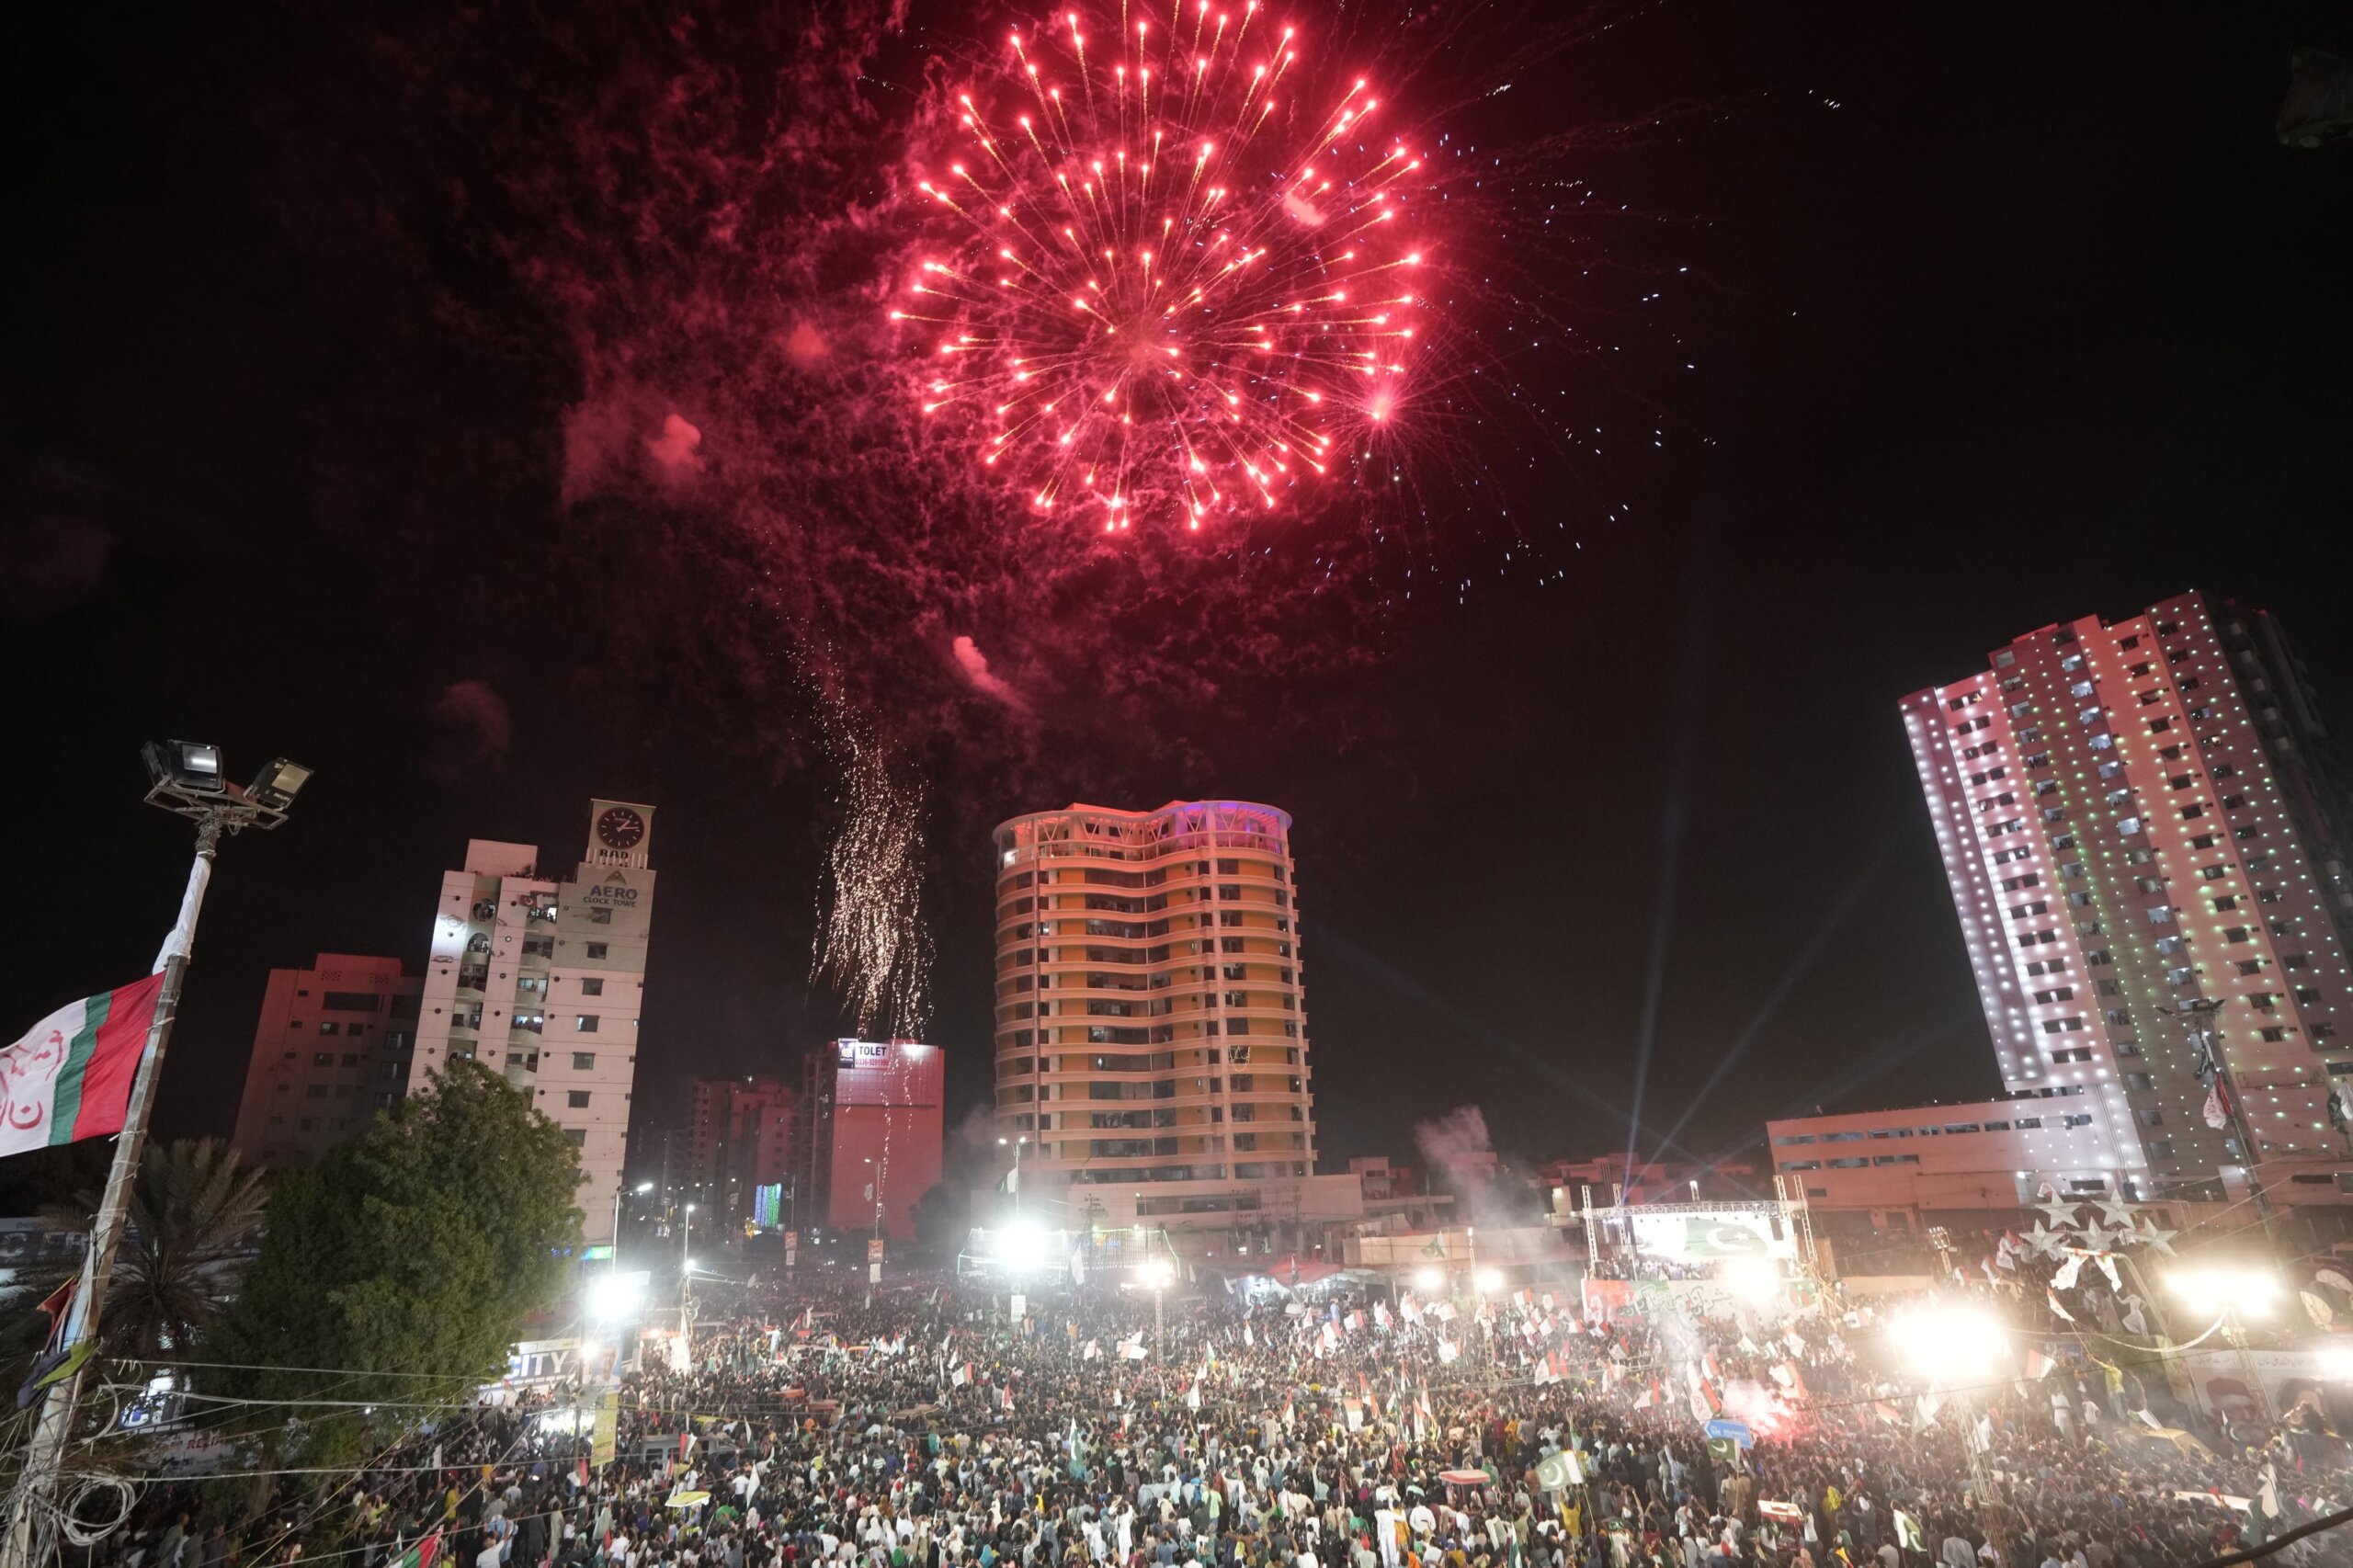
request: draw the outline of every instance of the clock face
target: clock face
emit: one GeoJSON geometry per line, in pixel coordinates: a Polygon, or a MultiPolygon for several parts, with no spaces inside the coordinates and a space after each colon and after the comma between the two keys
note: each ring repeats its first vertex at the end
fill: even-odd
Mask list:
{"type": "Polygon", "coordinates": [[[596,829],[598,839],[607,846],[624,850],[634,847],[643,836],[645,824],[638,812],[621,807],[614,807],[602,813],[597,820],[596,829]]]}

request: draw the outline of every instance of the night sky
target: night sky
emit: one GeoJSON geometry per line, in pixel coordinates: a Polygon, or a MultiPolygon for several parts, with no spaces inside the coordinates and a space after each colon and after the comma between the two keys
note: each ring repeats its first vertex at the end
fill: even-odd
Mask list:
{"type": "MultiPolygon", "coordinates": [[[[930,820],[937,1021],[959,1116],[982,1103],[988,1074],[989,824],[1074,796],[1139,809],[1192,794],[1261,799],[1293,812],[1323,1154],[1405,1153],[1415,1119],[1476,1102],[1507,1156],[1589,1155],[1622,1146],[1649,1015],[1644,1122],[1704,1153],[1742,1147],[1766,1115],[1979,1096],[1999,1087],[1894,703],[2050,620],[2128,613],[2184,586],[2240,596],[2279,612],[2339,724],[2353,726],[2353,147],[2282,149],[2271,129],[2296,44],[2353,54],[2353,20],[2337,5],[1764,6],[1699,1],[1636,6],[1505,100],[1525,135],[1673,105],[1682,128],[1611,175],[1693,258],[1669,318],[1695,370],[1657,388],[1664,455],[1599,477],[1628,499],[1628,521],[1588,530],[1552,583],[1486,557],[1466,604],[1417,607],[1354,667],[1317,673],[1276,723],[1211,704],[1165,753],[1127,742],[1114,765],[1032,765],[1018,799],[939,763],[930,820]]],[[[844,1022],[807,984],[824,783],[803,743],[762,741],[775,716],[708,671],[733,609],[664,587],[676,635],[604,634],[631,569],[617,555],[603,596],[559,505],[551,459],[569,391],[563,343],[472,255],[440,255],[390,195],[437,185],[377,85],[397,52],[332,6],[112,16],[92,7],[13,7],[0,37],[11,257],[0,402],[0,621],[13,911],[0,1006],[6,1030],[144,971],[179,896],[186,826],[140,805],[142,740],[217,739],[241,773],[280,751],[319,770],[287,829],[230,846],[208,909],[158,1123],[166,1135],[230,1131],[266,971],[327,949],[421,957],[438,876],[475,835],[578,852],[591,794],[655,801],[659,892],[638,1076],[639,1118],[679,1116],[690,1075],[781,1070],[844,1022]]]]}

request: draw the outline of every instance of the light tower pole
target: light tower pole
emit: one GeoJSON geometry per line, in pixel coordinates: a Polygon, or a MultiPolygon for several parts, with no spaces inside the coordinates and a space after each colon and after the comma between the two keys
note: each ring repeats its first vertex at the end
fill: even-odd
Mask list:
{"type": "MultiPolygon", "coordinates": [[[[279,825],[312,771],[280,757],[268,765],[249,787],[227,781],[219,747],[173,740],[142,748],[151,782],[146,802],[196,823],[195,851],[177,918],[156,960],[163,981],[80,1275],[59,1341],[69,1355],[98,1339],[102,1309],[141,1160],[157,1082],[174,1025],[195,932],[221,840],[249,827],[266,831],[279,825]]],[[[73,1372],[48,1389],[28,1448],[0,1552],[0,1568],[22,1568],[54,1555],[59,1485],[89,1352],[73,1372]]]]}
{"type": "Polygon", "coordinates": [[[2190,997],[2175,1006],[2159,1005],[2157,1010],[2183,1021],[2200,1080],[2219,1094],[2239,1146],[2240,1156],[2246,1172],[2254,1210],[2268,1241],[2271,1237],[2273,1214],[2257,1169],[2256,1149],[2234,1081],[2231,1077],[2220,1043],[2219,1014],[2228,998],[2190,997]]]}

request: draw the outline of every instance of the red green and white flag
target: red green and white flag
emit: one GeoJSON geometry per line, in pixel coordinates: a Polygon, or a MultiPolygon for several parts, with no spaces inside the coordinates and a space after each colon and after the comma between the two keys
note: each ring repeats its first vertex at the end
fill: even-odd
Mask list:
{"type": "Polygon", "coordinates": [[[432,1568],[440,1556],[441,1531],[437,1528],[426,1536],[393,1561],[392,1568],[432,1568]]]}
{"type": "Polygon", "coordinates": [[[124,1125],[129,1096],[153,1019],[164,976],[158,972],[131,985],[59,1008],[0,1054],[0,1156],[119,1132],[124,1125]]]}

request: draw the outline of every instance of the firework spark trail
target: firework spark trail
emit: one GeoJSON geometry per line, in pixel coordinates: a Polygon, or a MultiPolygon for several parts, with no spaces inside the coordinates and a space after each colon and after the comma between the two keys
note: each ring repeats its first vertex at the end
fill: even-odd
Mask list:
{"type": "Polygon", "coordinates": [[[1176,0],[1163,23],[1126,11],[1101,17],[1111,46],[1087,49],[1098,13],[1065,10],[1035,32],[1013,32],[995,74],[956,97],[964,150],[916,186],[940,211],[938,249],[923,259],[893,319],[929,333],[934,365],[919,392],[925,415],[968,421],[977,433],[977,460],[1039,511],[1069,511],[1116,533],[1141,517],[1200,528],[1208,519],[1268,511],[1345,460],[1334,444],[1387,417],[1399,402],[1423,307],[1415,280],[1423,261],[1412,205],[1424,159],[1404,141],[1373,132],[1381,104],[1367,79],[1319,85],[1294,28],[1260,22],[1261,0],[1246,0],[1237,15],[1176,0]]]}
{"type": "Polygon", "coordinates": [[[839,991],[861,1038],[923,1038],[928,1019],[932,942],[922,915],[925,793],[921,784],[894,775],[890,754],[862,721],[831,701],[824,704],[825,748],[840,772],[842,818],[828,847],[821,881],[811,979],[839,991]]]}

